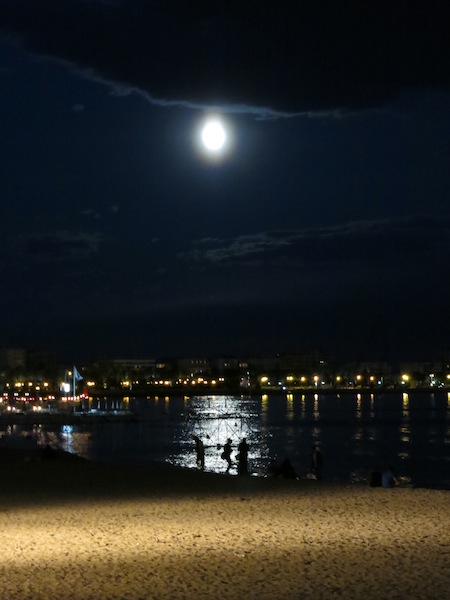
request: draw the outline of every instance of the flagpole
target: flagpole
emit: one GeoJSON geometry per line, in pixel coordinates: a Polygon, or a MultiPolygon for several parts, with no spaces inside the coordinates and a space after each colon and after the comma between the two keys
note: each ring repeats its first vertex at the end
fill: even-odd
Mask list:
{"type": "Polygon", "coordinates": [[[76,394],[75,391],[76,380],[75,375],[75,365],[73,365],[73,401],[75,401],[76,394]]]}

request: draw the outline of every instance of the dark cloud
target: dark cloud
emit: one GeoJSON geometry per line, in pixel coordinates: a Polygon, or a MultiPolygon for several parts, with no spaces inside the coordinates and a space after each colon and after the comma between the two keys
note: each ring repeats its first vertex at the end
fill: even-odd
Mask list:
{"type": "Polygon", "coordinates": [[[416,264],[430,259],[430,254],[438,254],[441,258],[449,254],[450,218],[417,215],[403,218],[352,222],[340,225],[292,231],[268,232],[240,236],[233,240],[200,240],[194,249],[179,256],[197,265],[207,263],[224,266],[267,264],[274,263],[278,265],[283,263],[298,264],[364,264],[382,263],[393,260],[398,261],[412,261],[416,264]]]}
{"type": "Polygon", "coordinates": [[[191,2],[176,0],[140,0],[108,2],[97,0],[1,0],[0,25],[4,33],[18,37],[33,52],[67,61],[90,75],[111,82],[124,92],[135,88],[160,103],[181,103],[201,106],[226,104],[237,110],[269,108],[262,115],[360,109],[382,105],[403,89],[450,88],[450,37],[448,33],[450,6],[447,0],[349,0],[345,2],[308,0],[285,1],[281,0],[198,0],[191,2]]]}
{"type": "Polygon", "coordinates": [[[40,260],[60,261],[67,259],[84,259],[88,258],[93,254],[97,253],[101,238],[100,234],[73,233],[62,231],[46,235],[33,236],[26,244],[26,251],[30,258],[40,260]]]}

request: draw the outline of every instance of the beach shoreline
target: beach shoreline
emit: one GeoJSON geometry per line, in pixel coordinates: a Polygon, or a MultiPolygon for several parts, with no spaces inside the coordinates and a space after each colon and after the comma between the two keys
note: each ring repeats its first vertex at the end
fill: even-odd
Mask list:
{"type": "Polygon", "coordinates": [[[2,600],[58,600],[69,597],[75,600],[212,599],[285,600],[296,598],[350,598],[355,599],[406,598],[434,599],[446,597],[450,584],[450,492],[408,488],[387,489],[304,480],[297,481],[207,473],[155,463],[143,470],[92,463],[84,459],[59,452],[50,459],[12,454],[0,456],[0,524],[2,600]]]}

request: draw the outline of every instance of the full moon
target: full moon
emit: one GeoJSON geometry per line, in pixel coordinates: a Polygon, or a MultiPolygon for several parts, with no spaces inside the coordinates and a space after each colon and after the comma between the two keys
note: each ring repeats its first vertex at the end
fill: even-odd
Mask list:
{"type": "Polygon", "coordinates": [[[203,128],[201,136],[205,148],[211,152],[220,152],[223,148],[225,144],[226,140],[226,134],[223,126],[220,121],[216,120],[211,120],[206,123],[203,128]]]}

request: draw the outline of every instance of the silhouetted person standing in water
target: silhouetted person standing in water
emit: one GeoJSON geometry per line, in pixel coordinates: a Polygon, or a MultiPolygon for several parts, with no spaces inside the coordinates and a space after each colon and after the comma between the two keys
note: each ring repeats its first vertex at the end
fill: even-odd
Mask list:
{"type": "Polygon", "coordinates": [[[238,475],[248,475],[248,454],[249,446],[247,442],[245,436],[238,446],[238,475]]]}
{"type": "Polygon", "coordinates": [[[221,458],[226,461],[228,466],[227,467],[226,472],[228,473],[232,465],[231,456],[232,451],[231,444],[231,439],[228,439],[226,443],[225,443],[223,447],[223,451],[221,455],[221,458]]]}
{"type": "Polygon", "coordinates": [[[312,452],[311,471],[315,476],[317,480],[322,480],[323,459],[322,454],[318,446],[316,445],[312,447],[313,454],[312,452]]]}
{"type": "Polygon", "coordinates": [[[195,442],[196,458],[196,460],[197,466],[201,468],[201,470],[204,470],[205,464],[205,452],[204,445],[202,441],[199,437],[194,435],[193,438],[195,442]]]}

